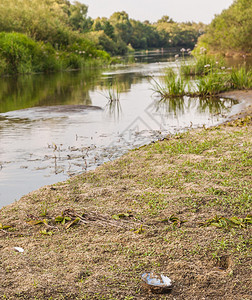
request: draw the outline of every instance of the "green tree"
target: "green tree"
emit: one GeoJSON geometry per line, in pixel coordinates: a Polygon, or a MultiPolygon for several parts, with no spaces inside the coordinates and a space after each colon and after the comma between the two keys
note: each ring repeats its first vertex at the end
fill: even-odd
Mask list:
{"type": "Polygon", "coordinates": [[[209,26],[205,35],[200,39],[199,43],[199,47],[203,44],[207,46],[211,51],[224,52],[233,52],[252,53],[252,17],[252,0],[236,0],[228,9],[224,10],[220,15],[216,15],[215,17],[209,26]]]}
{"type": "Polygon", "coordinates": [[[122,41],[127,45],[130,41],[130,39],[133,32],[133,29],[131,23],[130,23],[128,14],[124,11],[120,12],[117,12],[113,13],[109,20],[112,25],[113,25],[115,33],[116,39],[122,41]]]}
{"type": "Polygon", "coordinates": [[[74,30],[78,30],[82,32],[86,32],[90,30],[92,26],[93,22],[90,17],[89,19],[87,16],[88,7],[84,4],[81,3],[77,1],[75,1],[74,4],[69,7],[69,23],[74,30]]]}

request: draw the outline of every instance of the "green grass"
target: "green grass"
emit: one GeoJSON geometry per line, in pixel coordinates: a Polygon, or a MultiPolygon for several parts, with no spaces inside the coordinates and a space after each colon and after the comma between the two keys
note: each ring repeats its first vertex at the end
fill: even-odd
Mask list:
{"type": "Polygon", "coordinates": [[[223,59],[223,58],[211,56],[204,53],[199,55],[198,55],[192,60],[194,61],[189,61],[189,63],[184,63],[181,65],[180,72],[183,75],[189,76],[190,75],[206,75],[213,71],[220,70],[224,67],[225,67],[225,63],[223,59]]]}
{"type": "Polygon", "coordinates": [[[199,77],[197,81],[196,82],[197,87],[197,91],[196,93],[200,96],[204,96],[208,95],[210,96],[215,95],[221,92],[223,92],[229,89],[230,89],[229,84],[229,76],[226,72],[214,71],[216,72],[211,72],[205,76],[199,77]]]}
{"type": "Polygon", "coordinates": [[[195,64],[182,64],[177,74],[172,69],[168,69],[164,77],[162,78],[160,84],[157,80],[153,79],[154,83],[152,85],[153,91],[159,95],[161,99],[166,99],[180,97],[185,95],[191,97],[197,96],[201,97],[218,95],[219,93],[235,89],[248,89],[252,87],[252,69],[248,70],[244,67],[230,70],[223,66],[223,62],[216,62],[215,58],[205,55],[197,57],[195,64]],[[196,75],[192,80],[186,79],[186,75],[196,75]]]}
{"type": "Polygon", "coordinates": [[[160,83],[153,78],[152,78],[154,82],[152,86],[153,91],[159,94],[162,98],[173,97],[177,97],[185,94],[186,88],[188,84],[187,79],[186,81],[184,77],[182,77],[175,73],[173,69],[169,68],[165,71],[165,75],[160,83]]]}
{"type": "Polygon", "coordinates": [[[252,88],[252,69],[248,70],[244,67],[242,67],[238,69],[232,69],[230,76],[230,81],[232,90],[233,89],[245,89],[252,88]]]}

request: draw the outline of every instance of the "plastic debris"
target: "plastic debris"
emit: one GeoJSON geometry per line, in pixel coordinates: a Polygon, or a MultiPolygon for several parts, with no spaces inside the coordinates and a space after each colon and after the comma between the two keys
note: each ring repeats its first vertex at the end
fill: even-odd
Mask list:
{"type": "Polygon", "coordinates": [[[14,247],[14,250],[17,252],[23,253],[24,251],[24,249],[20,247],[14,247]]]}
{"type": "Polygon", "coordinates": [[[172,283],[171,279],[166,276],[162,275],[163,274],[159,275],[154,273],[145,273],[143,274],[142,275],[142,281],[143,287],[149,290],[154,293],[166,293],[172,290],[172,283]]]}

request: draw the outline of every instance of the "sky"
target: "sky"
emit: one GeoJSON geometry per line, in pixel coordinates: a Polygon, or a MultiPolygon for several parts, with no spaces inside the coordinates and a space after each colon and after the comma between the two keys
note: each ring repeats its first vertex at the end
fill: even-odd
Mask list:
{"type": "Polygon", "coordinates": [[[180,22],[189,21],[202,22],[208,25],[214,17],[215,14],[220,14],[222,10],[228,8],[233,2],[233,0],[77,0],[80,2],[88,5],[88,15],[92,18],[101,17],[105,17],[109,18],[114,12],[121,11],[126,11],[129,15],[130,18],[141,21],[148,20],[154,22],[161,18],[163,15],[167,15],[175,21],[180,22]]]}

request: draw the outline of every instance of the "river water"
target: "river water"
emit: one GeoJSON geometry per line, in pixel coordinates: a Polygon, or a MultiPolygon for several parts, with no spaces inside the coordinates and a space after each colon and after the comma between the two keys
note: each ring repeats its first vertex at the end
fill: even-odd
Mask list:
{"type": "Polygon", "coordinates": [[[44,75],[31,75],[8,78],[2,78],[0,84],[0,208],[17,200],[22,196],[44,185],[50,184],[65,180],[69,177],[94,168],[107,161],[113,160],[129,150],[162,138],[166,135],[201,126],[211,126],[224,121],[237,102],[232,100],[224,99],[203,99],[186,97],[161,101],[152,91],[152,78],[158,79],[162,74],[165,68],[169,66],[176,68],[178,63],[174,61],[174,53],[149,52],[135,57],[135,63],[128,66],[119,66],[107,69],[91,70],[44,75]],[[109,105],[107,97],[116,90],[120,91],[118,100],[109,105]]]}

